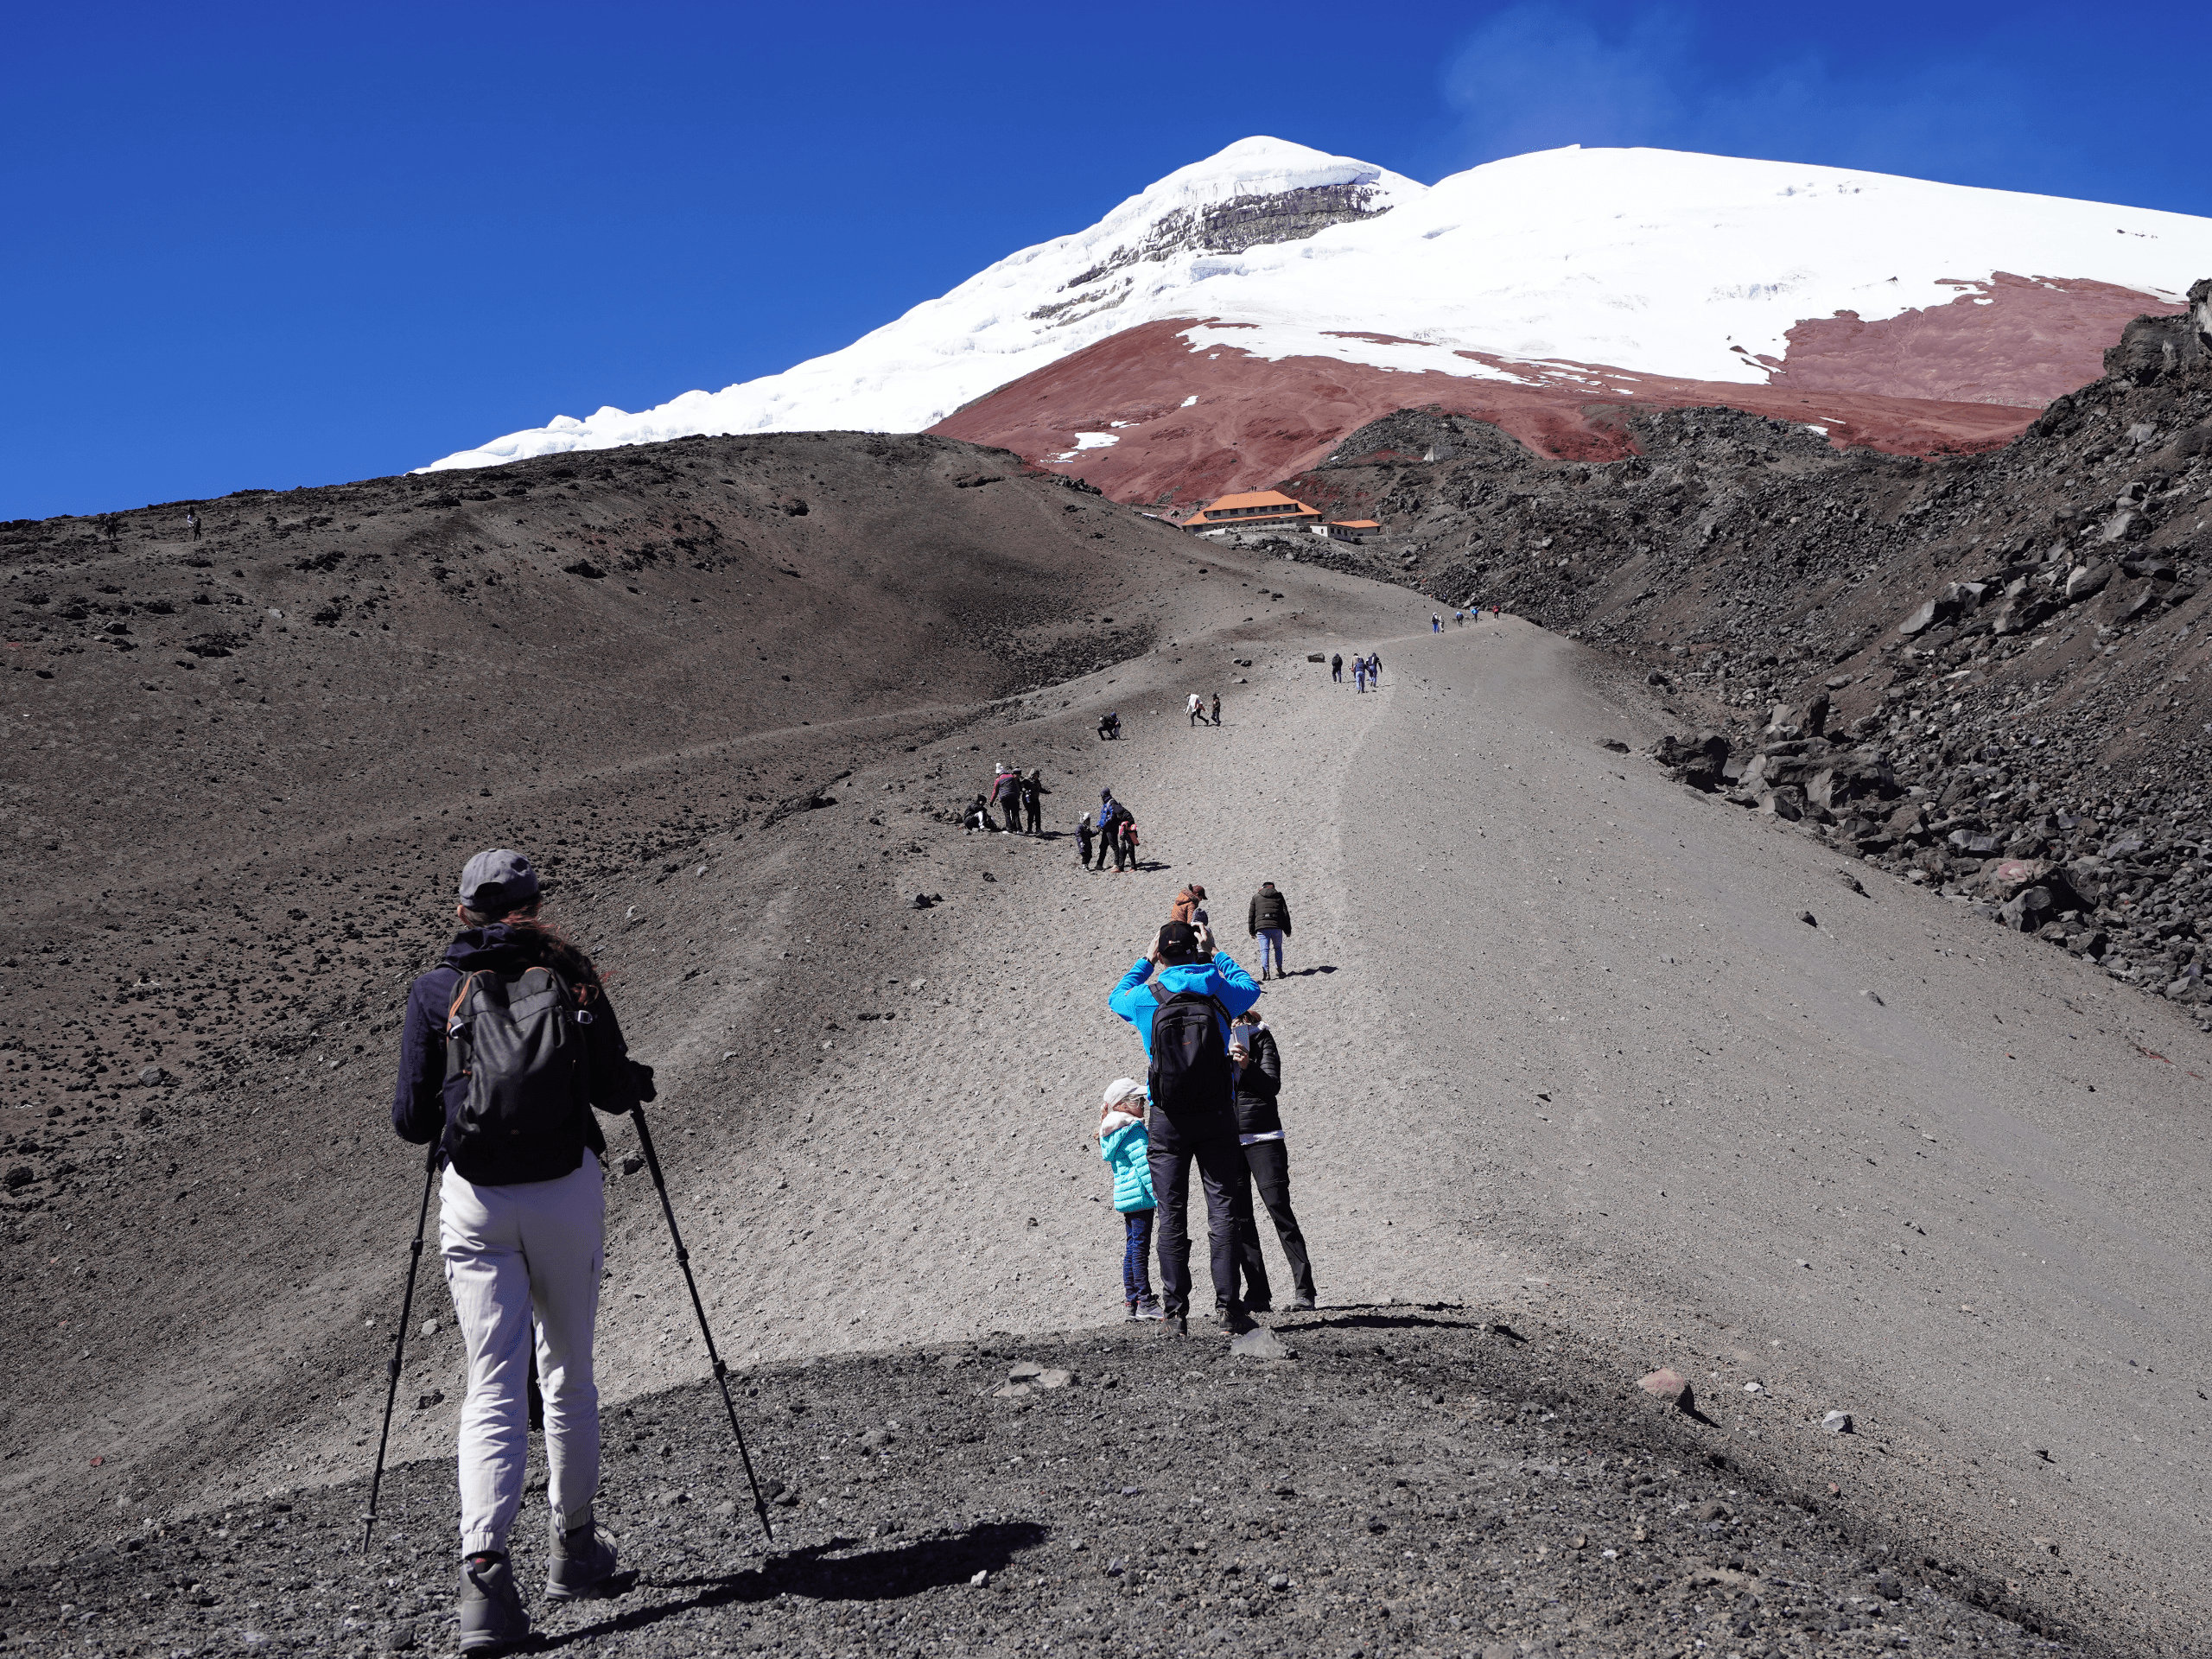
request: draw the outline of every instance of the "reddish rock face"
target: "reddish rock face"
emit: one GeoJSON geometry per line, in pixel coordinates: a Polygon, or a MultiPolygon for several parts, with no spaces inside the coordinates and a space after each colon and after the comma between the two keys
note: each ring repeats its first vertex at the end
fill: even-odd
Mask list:
{"type": "Polygon", "coordinates": [[[964,406],[932,429],[944,435],[1007,448],[1052,470],[1081,476],[1117,499],[1179,507],[1232,491],[1266,486],[1318,463],[1349,432],[1396,409],[1431,405],[1495,423],[1540,453],[1559,459],[1611,461],[1631,448],[1620,414],[1629,407],[1723,405],[1824,428],[1833,443],[1919,454],[1975,452],[2010,442],[2049,399],[2098,377],[2101,354],[2134,315],[2177,309],[2111,285],[2001,276],[1947,305],[1870,324],[1848,315],[1797,325],[1765,385],[1640,375],[1602,365],[1529,362],[1465,351],[1459,354],[1516,377],[1512,381],[1375,367],[1317,356],[1265,359],[1223,343],[1194,349],[1183,333],[1205,319],[1164,320],[1132,327],[964,406]],[[1077,434],[1110,434],[1111,446],[1079,448],[1077,434]]]}
{"type": "Polygon", "coordinates": [[[1900,397],[2039,409],[2052,399],[2100,377],[2102,353],[2138,315],[2177,315],[2184,307],[2160,303],[2136,291],[2094,282],[2029,278],[2000,272],[1990,283],[1959,283],[1961,296],[1946,306],[1907,311],[1881,322],[1864,322],[1853,313],[1800,322],[1788,333],[1789,352],[1770,377],[1775,386],[1806,391],[1843,391],[1900,397]]]}

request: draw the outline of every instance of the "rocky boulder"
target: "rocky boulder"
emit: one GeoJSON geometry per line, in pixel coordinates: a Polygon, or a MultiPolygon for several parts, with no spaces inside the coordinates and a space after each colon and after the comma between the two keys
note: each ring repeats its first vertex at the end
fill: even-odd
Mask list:
{"type": "Polygon", "coordinates": [[[1652,755],[1675,779],[1709,793],[1719,789],[1732,749],[1726,736],[1710,730],[1691,736],[1664,735],[1653,745],[1652,755]]]}

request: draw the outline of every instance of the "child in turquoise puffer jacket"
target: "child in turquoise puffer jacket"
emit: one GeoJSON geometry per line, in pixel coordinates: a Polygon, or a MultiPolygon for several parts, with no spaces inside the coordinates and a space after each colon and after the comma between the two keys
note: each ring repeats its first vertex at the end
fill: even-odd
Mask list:
{"type": "Polygon", "coordinates": [[[1125,1230],[1123,1273],[1126,1318],[1134,1320],[1161,1319],[1164,1313],[1152,1289],[1148,1264],[1157,1205],[1150,1173],[1148,1135],[1145,1121],[1147,1102],[1145,1084],[1123,1077],[1110,1084],[1104,1092],[1098,1134],[1101,1156],[1114,1173],[1114,1207],[1123,1217],[1125,1230]]]}

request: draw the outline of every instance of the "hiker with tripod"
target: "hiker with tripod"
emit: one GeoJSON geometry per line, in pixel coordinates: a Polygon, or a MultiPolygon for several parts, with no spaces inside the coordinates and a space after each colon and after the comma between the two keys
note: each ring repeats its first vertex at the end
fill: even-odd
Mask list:
{"type": "Polygon", "coordinates": [[[616,1571],[615,1541],[594,1524],[601,1446],[593,1344],[604,1256],[603,1136],[593,1109],[623,1115],[656,1096],[652,1068],[631,1060],[598,971],[582,950],[538,918],[539,878],[521,854],[502,849],[474,855],[462,871],[457,913],[463,925],[438,967],[416,979],[409,993],[392,1122],[402,1140],[442,1152],[439,1243],[469,1366],[459,1433],[461,1571],[459,1617],[462,1653],[499,1652],[527,1639],[531,1628],[508,1559],[508,1535],[521,1505],[527,1460],[528,1383],[533,1341],[541,1382],[552,1526],[546,1594],[553,1601],[605,1593],[616,1571]]]}

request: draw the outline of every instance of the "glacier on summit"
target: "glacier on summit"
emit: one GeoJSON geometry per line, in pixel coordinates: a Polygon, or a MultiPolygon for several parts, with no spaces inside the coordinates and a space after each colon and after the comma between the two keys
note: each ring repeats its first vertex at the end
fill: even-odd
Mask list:
{"type": "Polygon", "coordinates": [[[1573,364],[1703,381],[1765,385],[1799,322],[1847,312],[1869,323],[1955,302],[1999,277],[2103,283],[2170,304],[2212,265],[2212,219],[1828,168],[1649,149],[1555,149],[1490,162],[1425,186],[1382,168],[1270,137],[1251,137],[1168,175],[1086,229],[1013,254],[841,350],[716,392],[695,391],[635,414],[611,408],[505,435],[431,463],[434,471],[697,435],[798,429],[923,430],[1001,386],[1138,324],[1185,320],[1192,352],[1230,346],[1256,358],[1321,357],[1379,368],[1510,379],[1515,359],[1552,374],[1573,364]]]}

